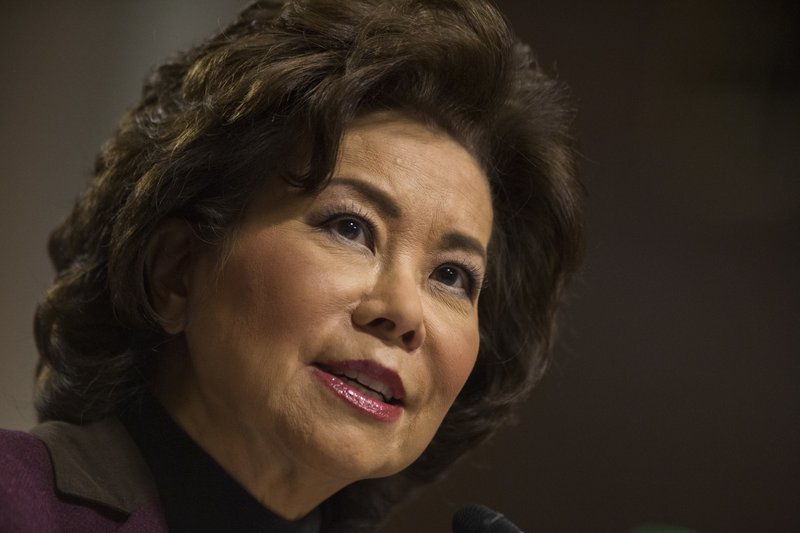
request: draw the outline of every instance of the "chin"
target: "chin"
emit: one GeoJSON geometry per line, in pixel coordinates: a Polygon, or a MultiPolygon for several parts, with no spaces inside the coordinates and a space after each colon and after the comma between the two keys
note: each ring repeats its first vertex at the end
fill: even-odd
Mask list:
{"type": "Polygon", "coordinates": [[[342,428],[336,428],[336,436],[317,443],[312,461],[316,467],[326,471],[328,476],[345,479],[347,484],[363,479],[383,478],[399,473],[416,460],[421,453],[410,453],[409,444],[387,447],[377,440],[364,435],[363,431],[347,431],[342,428]]]}

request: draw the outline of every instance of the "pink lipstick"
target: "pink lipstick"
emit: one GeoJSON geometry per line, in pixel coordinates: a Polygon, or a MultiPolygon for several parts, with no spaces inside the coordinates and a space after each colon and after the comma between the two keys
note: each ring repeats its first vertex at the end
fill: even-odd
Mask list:
{"type": "Polygon", "coordinates": [[[389,422],[396,421],[404,412],[403,401],[405,394],[401,379],[396,373],[372,361],[363,360],[328,362],[313,364],[314,375],[337,396],[366,415],[380,421],[389,422]]]}

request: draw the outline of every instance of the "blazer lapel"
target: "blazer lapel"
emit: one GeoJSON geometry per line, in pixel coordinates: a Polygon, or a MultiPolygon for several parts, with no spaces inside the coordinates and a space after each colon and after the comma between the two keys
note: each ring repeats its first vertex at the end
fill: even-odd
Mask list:
{"type": "Polygon", "coordinates": [[[115,417],[85,425],[77,425],[56,421],[45,422],[32,429],[30,433],[42,440],[48,449],[53,464],[56,488],[60,493],[91,502],[118,513],[129,515],[144,505],[158,507],[158,493],[150,472],[138,449],[125,428],[115,417]]]}

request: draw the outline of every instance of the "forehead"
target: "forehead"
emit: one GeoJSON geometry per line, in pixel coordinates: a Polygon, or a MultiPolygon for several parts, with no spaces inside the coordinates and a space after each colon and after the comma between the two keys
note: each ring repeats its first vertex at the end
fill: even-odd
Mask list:
{"type": "Polygon", "coordinates": [[[366,116],[357,121],[345,132],[341,144],[334,176],[364,180],[391,195],[402,210],[411,210],[417,214],[424,213],[443,223],[454,224],[471,233],[485,244],[488,244],[492,223],[492,205],[488,179],[482,168],[470,152],[446,133],[394,113],[381,113],[366,116]]]}

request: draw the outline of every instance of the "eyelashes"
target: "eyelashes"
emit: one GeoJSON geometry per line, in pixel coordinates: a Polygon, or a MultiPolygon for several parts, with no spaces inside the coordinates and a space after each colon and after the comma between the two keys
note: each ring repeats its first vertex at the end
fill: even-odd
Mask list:
{"type": "MultiPolygon", "coordinates": [[[[349,246],[353,246],[373,254],[377,251],[376,244],[377,226],[368,213],[358,206],[349,202],[324,210],[316,219],[314,225],[329,234],[331,238],[338,240],[349,246]]],[[[448,261],[435,267],[429,277],[442,291],[473,300],[484,286],[483,280],[482,269],[471,259],[465,257],[452,261],[448,261]]]]}
{"type": "Polygon", "coordinates": [[[472,301],[476,299],[480,291],[483,287],[483,278],[481,269],[477,266],[468,258],[463,258],[455,262],[451,261],[437,266],[429,276],[441,290],[457,296],[465,297],[472,301]]]}
{"type": "Polygon", "coordinates": [[[461,290],[471,298],[477,295],[482,286],[482,276],[479,268],[467,260],[462,260],[458,263],[446,263],[437,267],[431,275],[431,278],[452,289],[461,290]]]}
{"type": "Polygon", "coordinates": [[[317,225],[327,231],[334,237],[365,248],[373,253],[376,251],[375,244],[376,226],[367,213],[355,206],[344,206],[329,210],[324,213],[317,225]]]}

